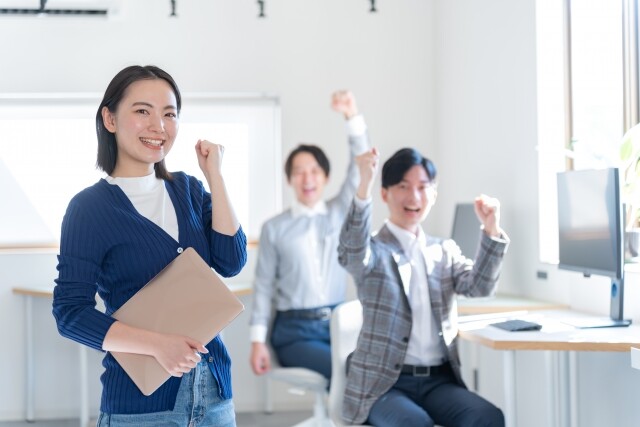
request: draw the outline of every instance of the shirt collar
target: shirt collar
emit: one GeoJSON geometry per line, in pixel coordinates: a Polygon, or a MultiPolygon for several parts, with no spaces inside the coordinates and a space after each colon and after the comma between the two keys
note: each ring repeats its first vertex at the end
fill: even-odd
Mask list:
{"type": "Polygon", "coordinates": [[[317,203],[311,208],[301,203],[297,199],[293,201],[291,209],[293,217],[304,216],[312,217],[316,215],[323,215],[327,214],[328,210],[325,202],[322,200],[317,203]]]}
{"type": "Polygon", "coordinates": [[[406,255],[411,257],[416,244],[420,247],[424,247],[426,244],[426,236],[421,226],[418,226],[418,234],[417,236],[409,231],[392,223],[392,222],[386,219],[385,224],[393,235],[400,243],[406,255]]]}

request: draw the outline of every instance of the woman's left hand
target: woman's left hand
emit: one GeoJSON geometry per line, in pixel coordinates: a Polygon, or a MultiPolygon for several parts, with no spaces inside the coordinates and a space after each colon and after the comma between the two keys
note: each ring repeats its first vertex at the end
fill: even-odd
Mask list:
{"type": "Polygon", "coordinates": [[[208,179],[213,174],[220,174],[221,172],[222,160],[224,152],[224,146],[205,140],[198,140],[195,147],[199,165],[200,168],[208,179]]]}

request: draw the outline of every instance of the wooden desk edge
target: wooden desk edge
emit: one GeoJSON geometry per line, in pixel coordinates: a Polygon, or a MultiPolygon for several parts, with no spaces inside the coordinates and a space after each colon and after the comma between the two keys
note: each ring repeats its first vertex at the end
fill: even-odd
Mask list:
{"type": "MultiPolygon", "coordinates": [[[[569,342],[539,341],[496,340],[475,334],[471,331],[459,331],[459,337],[467,341],[475,342],[496,350],[537,350],[560,351],[595,351],[618,352],[630,352],[632,347],[640,345],[639,343],[617,342],[569,342]]],[[[527,332],[512,332],[522,334],[527,332]]]]}
{"type": "MultiPolygon", "coordinates": [[[[53,296],[53,288],[21,287],[15,287],[11,289],[14,294],[37,297],[52,298],[53,296]]],[[[250,295],[253,291],[252,285],[248,284],[228,284],[227,287],[237,296],[241,296],[250,295]]]]}
{"type": "Polygon", "coordinates": [[[14,287],[12,290],[14,294],[39,297],[46,297],[51,298],[53,295],[53,288],[50,289],[46,288],[38,288],[32,287],[34,288],[24,287],[14,287]]]}
{"type": "Polygon", "coordinates": [[[490,305],[482,306],[468,306],[458,305],[458,314],[464,315],[485,314],[506,312],[521,311],[559,310],[566,309],[569,307],[564,304],[550,304],[514,305],[506,306],[488,306],[490,305]]]}

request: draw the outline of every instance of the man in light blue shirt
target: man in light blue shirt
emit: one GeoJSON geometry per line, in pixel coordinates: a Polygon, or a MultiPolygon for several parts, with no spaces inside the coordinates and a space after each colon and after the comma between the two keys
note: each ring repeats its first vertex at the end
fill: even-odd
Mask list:
{"type": "Polygon", "coordinates": [[[271,367],[270,355],[266,342],[271,326],[271,343],[280,365],[310,368],[329,378],[331,374],[329,323],[331,308],[344,301],[348,274],[337,263],[338,234],[360,179],[354,158],[368,150],[369,146],[365,123],[357,108],[354,95],[347,91],[338,91],[332,95],[332,109],[343,114],[347,122],[350,158],[347,175],[338,194],[325,202],[323,198],[323,191],[329,177],[330,168],[328,158],[318,146],[300,145],[290,153],[285,164],[285,172],[296,197],[292,207],[264,223],[261,233],[254,287],[254,297],[250,323],[252,348],[250,363],[255,375],[267,373],[271,367]],[[272,314],[275,310],[275,317],[272,323],[272,314]]]}

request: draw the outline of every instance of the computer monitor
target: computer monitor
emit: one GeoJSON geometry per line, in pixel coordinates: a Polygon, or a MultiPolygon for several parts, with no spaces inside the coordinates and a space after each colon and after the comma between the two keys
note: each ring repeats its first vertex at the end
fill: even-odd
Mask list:
{"type": "Polygon", "coordinates": [[[475,212],[473,203],[458,203],[455,207],[454,219],[452,228],[451,237],[459,246],[463,255],[468,258],[474,259],[477,251],[481,236],[480,223],[475,212]]]}
{"type": "Polygon", "coordinates": [[[559,246],[559,268],[580,272],[587,278],[593,274],[611,278],[610,301],[610,319],[588,319],[574,326],[589,327],[627,326],[632,322],[623,318],[624,288],[624,234],[623,211],[620,190],[620,177],[618,168],[570,171],[557,173],[559,246]]]}

